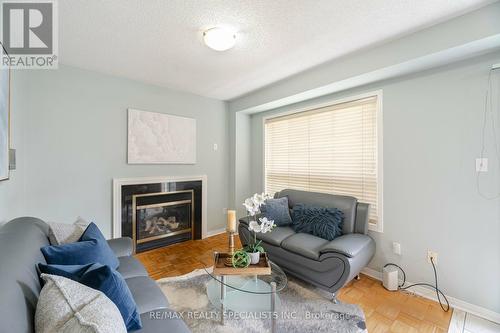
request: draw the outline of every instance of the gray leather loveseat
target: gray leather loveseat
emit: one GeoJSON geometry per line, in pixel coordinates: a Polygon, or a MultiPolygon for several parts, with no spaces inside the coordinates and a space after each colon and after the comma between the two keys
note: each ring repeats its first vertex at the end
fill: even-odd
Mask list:
{"type": "MultiPolygon", "coordinates": [[[[271,233],[257,234],[257,238],[263,240],[262,244],[270,259],[277,264],[286,272],[332,293],[335,301],[335,292],[359,274],[372,258],[375,252],[375,244],[372,238],[367,235],[369,206],[368,204],[358,202],[356,198],[352,197],[302,191],[286,189],[275,194],[276,199],[287,195],[290,209],[297,203],[309,204],[324,207],[333,207],[341,210],[344,214],[343,235],[330,241],[305,233],[297,233],[290,227],[276,227],[271,233]]],[[[243,245],[248,244],[253,238],[253,233],[248,230],[248,218],[242,218],[239,225],[239,236],[243,245]]]]}
{"type": "MultiPolygon", "coordinates": [[[[40,219],[29,217],[23,217],[15,219],[0,227],[0,317],[1,325],[0,332],[34,332],[34,316],[38,298],[41,288],[38,274],[35,265],[40,262],[46,263],[39,248],[49,244],[48,235],[48,225],[40,219]]],[[[146,333],[159,332],[190,332],[184,322],[169,309],[169,303],[155,281],[148,277],[147,273],[142,264],[132,256],[132,240],[128,238],[121,238],[107,241],[118,258],[120,263],[118,270],[124,278],[137,304],[143,325],[142,329],[134,332],[146,333]]]]}

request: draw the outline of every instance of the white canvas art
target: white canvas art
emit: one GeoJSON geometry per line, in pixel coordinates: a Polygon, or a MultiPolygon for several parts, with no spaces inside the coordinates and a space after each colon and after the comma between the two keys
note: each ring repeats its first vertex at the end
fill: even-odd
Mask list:
{"type": "Polygon", "coordinates": [[[192,164],[196,163],[196,120],[194,119],[176,116],[160,113],[143,111],[132,109],[128,109],[128,164],[192,164]]]}

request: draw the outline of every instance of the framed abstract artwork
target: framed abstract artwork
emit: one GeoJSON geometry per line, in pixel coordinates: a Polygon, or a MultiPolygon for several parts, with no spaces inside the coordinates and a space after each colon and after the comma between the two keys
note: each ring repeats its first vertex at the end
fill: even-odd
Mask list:
{"type": "MultiPolygon", "coordinates": [[[[5,180],[9,178],[9,159],[10,137],[10,69],[6,68],[0,68],[0,180],[5,180]]],[[[2,45],[0,51],[5,52],[2,45]]]]}
{"type": "Polygon", "coordinates": [[[196,164],[196,119],[177,116],[161,113],[144,111],[133,109],[128,109],[128,164],[196,164]]]}

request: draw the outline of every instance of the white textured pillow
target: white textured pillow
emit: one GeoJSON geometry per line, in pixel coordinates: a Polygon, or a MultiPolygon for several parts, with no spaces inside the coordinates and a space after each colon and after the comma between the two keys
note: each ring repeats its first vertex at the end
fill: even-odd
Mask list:
{"type": "Polygon", "coordinates": [[[40,275],[46,283],[41,291],[36,309],[35,318],[35,331],[38,333],[48,333],[59,332],[68,333],[72,332],[95,333],[114,333],[127,332],[125,324],[119,311],[115,304],[101,292],[69,279],[60,276],[45,274],[40,275]]]}
{"type": "Polygon", "coordinates": [[[61,223],[49,222],[49,240],[52,245],[59,245],[68,243],[72,243],[78,241],[81,236],[84,232],[90,223],[79,217],[73,224],[61,223]]]}

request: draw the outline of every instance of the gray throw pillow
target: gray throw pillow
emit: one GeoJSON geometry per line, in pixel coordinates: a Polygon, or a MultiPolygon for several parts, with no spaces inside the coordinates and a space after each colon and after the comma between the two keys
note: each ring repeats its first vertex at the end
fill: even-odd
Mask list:
{"type": "Polygon", "coordinates": [[[107,297],[101,292],[74,281],[61,276],[42,274],[41,276],[45,283],[40,293],[35,314],[35,331],[38,333],[48,333],[59,332],[68,333],[72,332],[95,333],[123,333],[127,332],[123,319],[116,305],[107,297]]]}
{"type": "Polygon", "coordinates": [[[78,241],[90,223],[79,217],[73,224],[61,223],[49,222],[49,240],[52,245],[58,245],[76,242],[78,241]]]}
{"type": "Polygon", "coordinates": [[[287,226],[293,223],[290,214],[289,208],[288,197],[281,197],[283,198],[271,199],[267,199],[263,207],[262,205],[261,211],[265,217],[266,217],[270,220],[274,220],[275,224],[278,226],[287,226]]]}

